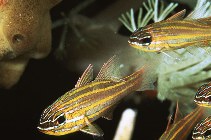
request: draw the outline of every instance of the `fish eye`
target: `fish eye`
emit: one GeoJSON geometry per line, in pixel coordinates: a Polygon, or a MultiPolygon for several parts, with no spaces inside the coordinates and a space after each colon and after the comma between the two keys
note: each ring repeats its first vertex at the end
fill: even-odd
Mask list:
{"type": "Polygon", "coordinates": [[[142,45],[145,46],[146,46],[150,45],[152,40],[151,37],[152,36],[147,36],[145,37],[140,40],[142,45]]]}
{"type": "Polygon", "coordinates": [[[210,101],[211,103],[211,96],[209,96],[207,98],[209,103],[210,101]]]}
{"type": "Polygon", "coordinates": [[[211,138],[211,130],[207,130],[204,134],[204,137],[207,138],[211,138]]]}
{"type": "Polygon", "coordinates": [[[58,119],[57,120],[58,124],[61,124],[65,122],[66,120],[65,116],[63,114],[61,117],[60,115],[58,119]]]}

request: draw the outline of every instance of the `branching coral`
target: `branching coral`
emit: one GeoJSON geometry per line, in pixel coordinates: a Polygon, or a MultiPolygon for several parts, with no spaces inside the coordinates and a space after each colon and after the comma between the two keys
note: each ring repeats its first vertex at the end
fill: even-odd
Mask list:
{"type": "MultiPolygon", "coordinates": [[[[169,99],[172,101],[178,101],[185,102],[184,106],[187,106],[181,110],[186,112],[190,112],[193,106],[193,100],[196,90],[200,84],[202,84],[211,77],[211,73],[210,68],[211,65],[210,48],[204,48],[190,47],[186,49],[179,49],[175,51],[170,51],[159,54],[151,53],[160,58],[160,63],[156,70],[157,76],[158,82],[157,80],[158,99],[162,100],[169,99]]],[[[198,1],[194,11],[188,16],[196,20],[198,18],[206,17],[211,15],[210,10],[210,2],[204,1],[198,1]]],[[[154,7],[146,8],[148,12],[153,11],[154,18],[150,18],[157,22],[164,19],[170,11],[168,10],[160,10],[163,11],[169,11],[167,12],[163,12],[167,14],[161,14],[158,10],[158,0],[152,0],[147,3],[153,3],[154,7]],[[164,15],[158,17],[155,15],[164,15]]],[[[170,9],[172,10],[178,5],[172,3],[165,9],[170,9]]],[[[134,17],[129,17],[130,21],[134,21],[134,17]]],[[[141,51],[140,55],[148,55],[141,51]]],[[[134,24],[126,25],[132,28],[134,24]]],[[[128,23],[124,18],[123,24],[128,23]]],[[[148,20],[146,17],[147,21],[148,24],[148,20]]]]}
{"type": "Polygon", "coordinates": [[[155,21],[153,22],[158,22],[165,19],[178,5],[177,3],[170,3],[166,8],[163,1],[153,0],[148,0],[147,3],[143,2],[143,7],[144,5],[145,10],[147,10],[147,12],[144,17],[143,14],[143,8],[141,7],[140,6],[137,20],[137,25],[135,22],[134,10],[131,8],[130,12],[126,12],[126,14],[122,14],[120,18],[119,19],[125,26],[129,30],[132,32],[141,27],[142,27],[146,26],[149,22],[151,20],[155,21]],[[159,4],[160,1],[160,6],[159,4]]]}
{"type": "MultiPolygon", "coordinates": [[[[185,48],[179,49],[174,51],[170,51],[159,54],[152,53],[156,60],[156,56],[160,62],[156,70],[157,76],[157,89],[158,93],[157,97],[162,101],[168,99],[172,101],[171,113],[175,102],[178,101],[181,106],[181,110],[180,111],[184,114],[188,114],[195,106],[193,102],[194,97],[198,88],[201,85],[207,82],[211,77],[211,60],[210,53],[211,49],[208,42],[208,46],[201,48],[200,46],[196,47],[196,46],[185,48]]],[[[194,9],[188,16],[189,19],[197,19],[206,17],[211,16],[211,3],[205,0],[201,1],[198,0],[196,5],[194,9]]],[[[130,15],[126,13],[127,17],[123,15],[120,19],[123,23],[130,31],[134,31],[136,28],[133,23],[135,18],[132,9],[130,15]]],[[[157,4],[154,4],[155,8],[147,8],[147,13],[144,20],[148,23],[149,22],[148,15],[154,11],[153,14],[155,16],[159,13],[158,9],[157,4]]],[[[147,54],[141,51],[140,55],[146,56],[147,54]]],[[[159,22],[159,20],[154,20],[160,18],[153,18],[154,22],[159,22]]],[[[210,114],[210,112],[206,112],[205,115],[210,114]]],[[[140,18],[138,18],[138,22],[141,22],[140,18]]],[[[141,25],[137,28],[142,27],[141,25]]],[[[154,1],[157,3],[157,0],[154,1]]],[[[150,2],[147,3],[152,3],[152,1],[150,2]]],[[[151,18],[152,20],[152,15],[151,18]]]]}
{"type": "MultiPolygon", "coordinates": [[[[77,15],[71,16],[72,22],[67,24],[73,27],[74,35],[70,37],[69,41],[62,40],[61,43],[63,47],[60,48],[60,51],[67,53],[68,66],[71,71],[76,67],[77,71],[82,71],[87,65],[87,63],[91,63],[95,65],[101,64],[110,56],[117,52],[120,57],[120,60],[123,65],[122,69],[127,74],[139,67],[147,63],[155,60],[160,63],[155,65],[154,70],[151,70],[157,75],[152,75],[151,77],[154,81],[157,80],[157,89],[158,93],[157,95],[158,99],[162,101],[167,99],[171,100],[173,105],[174,105],[176,101],[179,101],[181,107],[180,111],[187,115],[194,107],[193,99],[197,88],[211,77],[210,65],[211,67],[211,59],[209,55],[210,48],[196,48],[190,47],[187,49],[179,49],[175,51],[164,52],[159,54],[142,52],[130,48],[127,44],[127,37],[118,34],[114,34],[121,25],[115,27],[113,23],[105,21],[103,22],[98,22],[100,21],[77,15]],[[77,22],[80,20],[86,21],[86,25],[83,25],[82,22],[77,22]],[[79,27],[76,32],[75,27],[79,27]],[[67,44],[72,44],[69,48],[67,44]],[[79,32],[80,37],[76,36],[79,32]],[[79,52],[76,54],[71,52],[79,52]]],[[[132,9],[124,15],[122,15],[119,19],[131,32],[146,25],[151,21],[158,22],[165,19],[175,8],[179,4],[171,3],[166,7],[162,1],[154,0],[148,0],[148,2],[143,4],[144,8],[140,8],[138,14],[137,18],[135,18],[135,9],[132,9]],[[146,10],[146,15],[144,16],[144,10],[146,10]]],[[[194,18],[205,17],[211,15],[210,11],[210,3],[205,0],[201,1],[198,1],[194,11],[189,17],[194,18]]],[[[67,28],[63,30],[66,32],[68,37],[67,28]]],[[[106,16],[101,15],[101,18],[106,16]]]]}

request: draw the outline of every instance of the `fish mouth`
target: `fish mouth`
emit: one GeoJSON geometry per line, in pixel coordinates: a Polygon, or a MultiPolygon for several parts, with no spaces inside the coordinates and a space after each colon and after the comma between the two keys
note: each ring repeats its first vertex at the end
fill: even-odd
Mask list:
{"type": "Polygon", "coordinates": [[[205,107],[211,107],[211,104],[207,103],[209,102],[198,101],[194,100],[195,103],[200,106],[205,107]]]}
{"type": "Polygon", "coordinates": [[[55,128],[51,127],[53,128],[43,128],[39,126],[37,128],[39,132],[49,135],[56,135],[53,130],[55,128]]]}
{"type": "Polygon", "coordinates": [[[52,131],[56,128],[53,126],[48,122],[45,123],[39,122],[37,126],[37,129],[41,132],[47,134],[48,134],[49,131],[52,131]]]}
{"type": "Polygon", "coordinates": [[[159,50],[150,49],[146,46],[139,45],[138,43],[134,42],[133,42],[130,40],[128,40],[129,45],[134,48],[145,52],[159,52],[159,50]]]}
{"type": "Polygon", "coordinates": [[[42,128],[39,126],[37,126],[38,131],[43,132],[43,128],[42,128]]]}
{"type": "Polygon", "coordinates": [[[37,127],[38,131],[42,133],[46,134],[46,129],[45,131],[42,127],[38,126],[37,127]]]}

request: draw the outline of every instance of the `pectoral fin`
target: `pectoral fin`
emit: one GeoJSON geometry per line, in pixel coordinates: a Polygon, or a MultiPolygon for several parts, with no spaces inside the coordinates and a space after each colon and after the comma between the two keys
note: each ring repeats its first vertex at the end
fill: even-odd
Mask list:
{"type": "Polygon", "coordinates": [[[104,115],[102,117],[108,120],[112,120],[113,118],[113,110],[112,112],[108,112],[104,115]]]}
{"type": "Polygon", "coordinates": [[[108,112],[107,110],[103,116],[102,114],[102,118],[104,118],[108,120],[112,120],[113,118],[113,114],[114,110],[116,107],[118,103],[117,103],[114,105],[109,109],[108,108],[108,112]]]}
{"type": "Polygon", "coordinates": [[[90,64],[86,69],[82,75],[78,80],[76,85],[75,86],[76,88],[86,84],[90,82],[93,78],[93,65],[90,64]]]}
{"type": "Polygon", "coordinates": [[[88,126],[86,126],[79,130],[85,133],[90,134],[94,136],[102,137],[104,135],[103,131],[98,125],[94,123],[90,123],[87,118],[85,120],[87,125],[88,126]]]}

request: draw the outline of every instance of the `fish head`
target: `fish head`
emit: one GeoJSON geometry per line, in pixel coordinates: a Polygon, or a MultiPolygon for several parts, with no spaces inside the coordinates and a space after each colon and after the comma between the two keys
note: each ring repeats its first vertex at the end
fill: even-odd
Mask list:
{"type": "Polygon", "coordinates": [[[206,140],[211,139],[211,116],[210,116],[206,118],[196,125],[193,131],[192,138],[195,140],[204,140],[204,139],[206,140]]]}
{"type": "Polygon", "coordinates": [[[131,36],[130,36],[128,41],[129,45],[137,49],[148,52],[159,52],[164,47],[160,46],[161,39],[160,41],[158,37],[165,36],[167,35],[163,32],[161,32],[161,28],[160,28],[158,23],[155,23],[142,27],[134,31],[131,36]]]}
{"type": "Polygon", "coordinates": [[[82,115],[80,109],[76,108],[71,108],[76,105],[78,104],[76,103],[65,103],[61,102],[61,98],[59,101],[57,101],[50,106],[44,110],[42,114],[37,128],[41,132],[49,135],[53,135],[58,136],[67,134],[72,133],[79,130],[83,127],[85,126],[85,118],[83,114],[82,115]]]}
{"type": "Polygon", "coordinates": [[[211,107],[211,82],[210,82],[208,83],[207,83],[201,86],[198,90],[195,96],[194,102],[199,105],[201,106],[210,107],[211,107]]]}
{"type": "Polygon", "coordinates": [[[142,27],[134,31],[131,36],[130,36],[128,41],[129,45],[137,49],[147,52],[159,52],[169,50],[175,48],[175,46],[183,39],[178,40],[178,36],[182,33],[181,32],[177,27],[177,25],[181,24],[180,21],[161,21],[159,22],[153,23],[148,25],[144,27],[142,27]]]}

